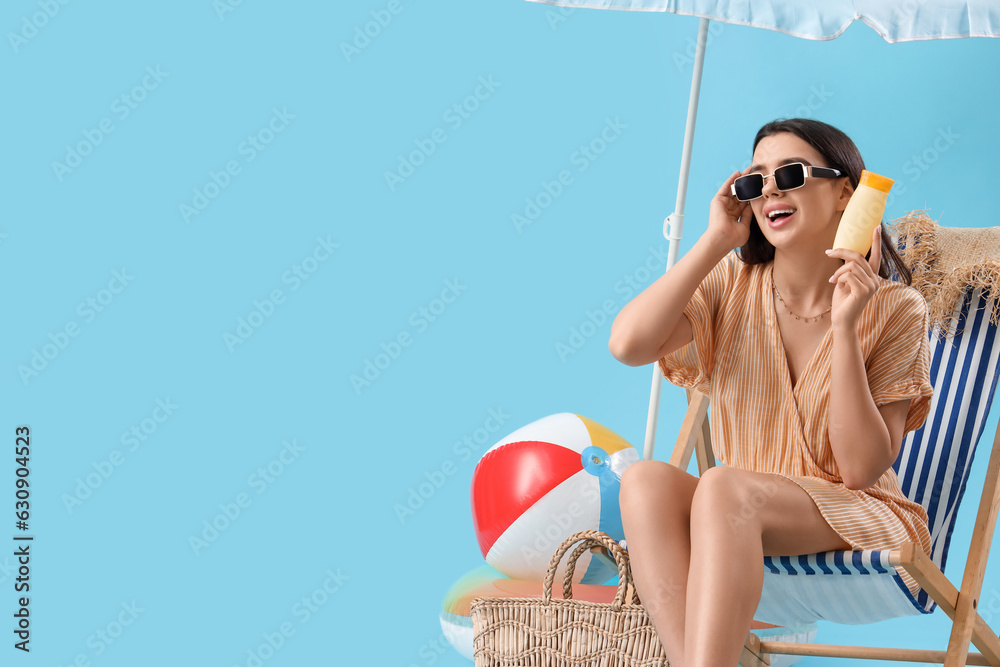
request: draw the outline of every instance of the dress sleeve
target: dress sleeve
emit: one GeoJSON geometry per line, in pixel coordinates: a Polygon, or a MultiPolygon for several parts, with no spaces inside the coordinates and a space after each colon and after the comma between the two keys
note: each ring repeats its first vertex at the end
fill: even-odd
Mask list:
{"type": "Polygon", "coordinates": [[[658,362],[664,377],[673,384],[710,394],[710,383],[715,354],[715,334],[719,313],[727,292],[731,289],[740,260],[735,252],[729,252],[709,273],[696,289],[691,299],[683,311],[690,322],[693,335],[692,341],[670,354],[660,358],[658,362]]]}
{"type": "Polygon", "coordinates": [[[866,366],[869,385],[876,406],[881,406],[895,401],[911,399],[903,433],[920,428],[929,413],[933,388],[930,382],[930,349],[928,337],[929,318],[926,304],[919,292],[910,288],[898,291],[900,295],[885,325],[883,334],[873,350],[866,366]]]}

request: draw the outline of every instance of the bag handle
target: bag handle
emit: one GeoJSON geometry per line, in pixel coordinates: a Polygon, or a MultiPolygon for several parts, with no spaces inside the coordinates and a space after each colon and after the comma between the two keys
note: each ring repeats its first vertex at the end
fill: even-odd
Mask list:
{"type": "Polygon", "coordinates": [[[625,602],[627,586],[632,585],[632,602],[637,605],[640,603],[632,578],[627,552],[609,535],[601,531],[585,530],[568,537],[557,550],[550,561],[543,585],[543,604],[550,604],[556,571],[562,558],[576,542],[584,541],[573,552],[569,559],[563,582],[563,599],[572,600],[572,582],[577,561],[583,553],[595,546],[603,546],[611,553],[618,567],[618,586],[612,606],[613,611],[618,611],[625,602]]]}
{"type": "MultiPolygon", "coordinates": [[[[627,579],[626,586],[631,586],[632,604],[641,605],[639,597],[634,584],[628,554],[614,539],[604,533],[600,533],[605,539],[600,540],[600,546],[604,546],[610,551],[617,562],[621,560],[625,562],[627,579]]],[[[583,553],[598,545],[596,541],[591,540],[579,545],[570,556],[566,572],[564,576],[564,599],[571,599],[572,593],[572,581],[577,561],[583,553]]],[[[623,604],[628,592],[626,587],[626,593],[622,596],[623,604]]],[[[621,582],[621,576],[619,572],[619,582],[621,582]]]]}

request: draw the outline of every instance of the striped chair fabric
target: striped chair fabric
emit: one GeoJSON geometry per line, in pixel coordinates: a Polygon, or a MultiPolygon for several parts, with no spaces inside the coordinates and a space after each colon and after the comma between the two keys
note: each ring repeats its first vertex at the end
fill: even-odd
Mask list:
{"type": "MultiPolygon", "coordinates": [[[[930,412],[922,428],[907,434],[894,467],[905,495],[926,507],[933,546],[930,557],[943,571],[959,505],[966,487],[977,444],[990,411],[997,384],[1000,347],[997,327],[989,322],[988,297],[978,290],[968,291],[956,306],[958,317],[954,330],[962,331],[952,338],[940,339],[933,330],[929,332],[932,359],[931,382],[935,389],[930,412]]],[[[799,625],[821,620],[847,624],[871,623],[895,617],[933,612],[936,605],[922,589],[915,600],[888,559],[888,551],[836,551],[789,557],[765,557],[765,575],[761,599],[755,619],[779,625],[799,625]]]]}

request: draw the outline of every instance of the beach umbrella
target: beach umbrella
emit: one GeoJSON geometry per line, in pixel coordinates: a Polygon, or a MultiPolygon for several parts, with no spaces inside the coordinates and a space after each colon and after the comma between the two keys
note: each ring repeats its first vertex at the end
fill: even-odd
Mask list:
{"type": "MultiPolygon", "coordinates": [[[[684,209],[705,51],[711,21],[768,29],[804,39],[827,40],[837,38],[855,19],[864,22],[890,43],[965,37],[1000,37],[1000,0],[830,0],[820,3],[804,0],[741,1],[699,0],[526,0],[532,2],[570,8],[605,9],[646,12],[666,12],[700,18],[675,206],[664,222],[664,235],[668,242],[667,271],[675,263],[683,230],[684,209]]],[[[662,379],[658,367],[654,364],[643,459],[652,459],[662,379]]]]}

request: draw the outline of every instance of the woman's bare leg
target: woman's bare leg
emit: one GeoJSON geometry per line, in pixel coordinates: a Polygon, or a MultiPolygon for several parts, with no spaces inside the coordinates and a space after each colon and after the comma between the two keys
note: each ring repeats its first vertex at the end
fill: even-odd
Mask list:
{"type": "Polygon", "coordinates": [[[620,503],[623,527],[636,589],[659,637],[672,667],[682,667],[686,664],[685,643],[685,605],[691,545],[690,538],[690,518],[692,501],[699,479],[665,462],[652,460],[634,463],[624,471],[621,482],[620,503]]]}
{"type": "Polygon", "coordinates": [[[763,555],[793,555],[852,548],[825,521],[811,497],[798,485],[784,477],[717,466],[708,470],[699,480],[691,505],[690,564],[687,582],[684,643],[684,667],[737,665],[759,601],[763,580],[763,555]]]}

